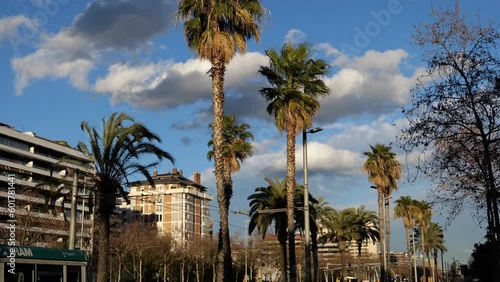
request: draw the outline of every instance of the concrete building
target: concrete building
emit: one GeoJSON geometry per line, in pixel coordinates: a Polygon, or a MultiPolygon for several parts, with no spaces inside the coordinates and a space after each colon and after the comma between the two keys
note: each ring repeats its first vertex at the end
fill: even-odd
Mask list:
{"type": "Polygon", "coordinates": [[[129,196],[130,200],[129,211],[126,216],[129,221],[140,221],[144,223],[155,223],[160,234],[171,234],[173,238],[183,241],[191,241],[204,236],[211,236],[213,226],[210,214],[210,203],[213,198],[210,194],[206,193],[207,188],[201,185],[201,174],[195,171],[192,180],[185,177],[182,170],[173,169],[172,171],[164,174],[160,174],[155,170],[152,176],[154,183],[154,188],[145,180],[136,182],[131,185],[129,196]]]}
{"type": "MultiPolygon", "coordinates": [[[[88,172],[90,160],[81,152],[68,146],[65,141],[53,141],[42,138],[31,132],[21,132],[8,125],[0,123],[0,211],[1,241],[6,241],[14,237],[17,244],[52,246],[67,240],[69,236],[70,194],[73,178],[71,171],[88,172]],[[6,228],[15,223],[15,231],[6,228]]],[[[92,224],[90,212],[84,198],[78,198],[77,210],[76,246],[86,248],[90,238],[92,224]]],[[[85,173],[79,173],[79,195],[88,194],[88,188],[91,184],[86,179],[85,173]]]]}

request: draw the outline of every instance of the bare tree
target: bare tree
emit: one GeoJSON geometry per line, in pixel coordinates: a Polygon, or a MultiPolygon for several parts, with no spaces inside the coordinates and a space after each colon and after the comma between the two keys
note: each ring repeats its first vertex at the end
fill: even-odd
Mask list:
{"type": "Polygon", "coordinates": [[[433,202],[450,207],[450,220],[457,216],[466,204],[470,204],[478,210],[486,211],[480,219],[487,219],[488,226],[487,235],[496,247],[491,249],[493,276],[491,281],[500,281],[500,260],[499,249],[500,227],[498,204],[498,190],[500,178],[500,91],[499,86],[500,62],[496,48],[500,40],[500,34],[491,23],[483,26],[480,21],[468,22],[461,11],[457,0],[454,7],[448,7],[433,11],[434,22],[417,26],[414,41],[423,50],[423,59],[427,64],[427,71],[420,78],[412,94],[412,102],[408,108],[402,109],[409,122],[399,137],[400,145],[408,152],[419,152],[418,169],[432,179],[436,184],[433,202]]]}

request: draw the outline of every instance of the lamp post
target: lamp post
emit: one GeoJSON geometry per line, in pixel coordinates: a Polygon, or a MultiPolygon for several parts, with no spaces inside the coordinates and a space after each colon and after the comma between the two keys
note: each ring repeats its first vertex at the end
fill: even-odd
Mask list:
{"type": "MultiPolygon", "coordinates": [[[[248,225],[250,221],[250,219],[246,219],[248,220],[245,220],[244,233],[245,231],[245,281],[249,281],[248,278],[248,235],[248,225]]],[[[249,211],[247,210],[241,210],[237,211],[234,211],[234,214],[240,214],[244,215],[249,216],[249,211]]]]}
{"type": "Polygon", "coordinates": [[[306,267],[305,272],[305,282],[311,282],[311,268],[310,245],[310,231],[309,208],[309,203],[308,180],[308,174],[307,151],[307,134],[309,133],[313,134],[322,131],[323,129],[319,127],[310,130],[309,131],[303,130],[303,156],[304,178],[304,218],[305,252],[306,267]]]}
{"type": "MultiPolygon", "coordinates": [[[[412,231],[413,247],[414,266],[414,280],[412,281],[418,281],[417,264],[417,258],[415,246],[415,230],[413,229],[412,231]]],[[[424,270],[425,272],[425,269],[424,270]]]]}
{"type": "Polygon", "coordinates": [[[248,272],[248,225],[250,221],[251,220],[245,220],[245,280],[246,282],[249,281],[248,272]]]}

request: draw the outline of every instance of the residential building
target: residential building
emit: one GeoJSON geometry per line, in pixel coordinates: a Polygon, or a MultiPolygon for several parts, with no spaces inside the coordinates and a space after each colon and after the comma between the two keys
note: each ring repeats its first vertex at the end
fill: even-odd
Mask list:
{"type": "MultiPolygon", "coordinates": [[[[70,147],[63,141],[52,141],[38,136],[32,132],[21,132],[8,125],[0,123],[0,218],[1,234],[0,241],[7,241],[12,238],[19,244],[29,245],[56,246],[58,241],[62,247],[69,237],[69,223],[73,177],[72,171],[78,171],[78,195],[88,194],[91,183],[87,181],[90,160],[82,152],[70,147]],[[15,232],[7,228],[15,223],[15,232]]],[[[91,237],[92,221],[88,206],[84,197],[77,197],[77,226],[76,230],[77,238],[76,243],[77,247],[87,248],[91,237]]]]}
{"type": "Polygon", "coordinates": [[[172,171],[164,174],[160,174],[155,170],[152,176],[154,187],[146,180],[139,181],[131,184],[129,196],[130,202],[129,209],[131,210],[126,215],[128,221],[140,221],[144,223],[155,223],[160,234],[171,234],[172,237],[178,240],[192,241],[203,236],[211,236],[213,226],[210,214],[210,203],[213,197],[207,193],[207,188],[201,184],[201,174],[198,172],[194,172],[193,181],[185,177],[182,170],[173,169],[172,171]]]}

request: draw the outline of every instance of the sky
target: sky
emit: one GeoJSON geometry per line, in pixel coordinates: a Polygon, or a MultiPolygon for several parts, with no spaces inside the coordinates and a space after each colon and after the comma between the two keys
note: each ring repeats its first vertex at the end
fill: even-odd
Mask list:
{"type": "MultiPolygon", "coordinates": [[[[202,183],[214,197],[211,213],[216,227],[218,218],[213,165],[206,157],[210,135],[208,124],[212,121],[211,102],[211,81],[207,74],[210,64],[200,60],[188,49],[181,25],[175,18],[176,0],[93,0],[3,0],[0,6],[0,122],[8,124],[21,131],[31,131],[42,137],[54,140],[65,140],[73,146],[87,138],[79,128],[82,120],[99,127],[102,118],[114,112],[125,112],[146,125],[162,138],[161,147],[177,158],[175,166],[191,178],[195,171],[202,173],[202,183]]],[[[413,0],[355,1],[338,0],[280,1],[262,0],[266,10],[259,42],[249,41],[247,54],[236,56],[228,66],[225,80],[226,114],[235,114],[238,122],[249,123],[254,137],[254,154],[242,164],[241,171],[234,175],[234,196],[231,203],[230,232],[243,233],[246,217],[233,212],[249,209],[247,197],[258,187],[267,186],[264,178],[284,178],[286,161],[286,136],[278,132],[271,117],[265,111],[266,101],[257,91],[267,83],[257,72],[260,66],[269,64],[264,51],[271,48],[279,50],[285,42],[306,42],[312,46],[315,58],[325,59],[333,68],[323,81],[332,89],[329,96],[320,100],[322,110],[314,117],[314,126],[321,126],[324,130],[308,137],[308,155],[309,187],[312,195],[324,197],[334,208],[358,207],[363,204],[369,210],[377,211],[377,195],[360,168],[366,159],[363,153],[376,143],[390,144],[395,141],[404,120],[400,109],[410,101],[410,91],[425,68],[419,47],[411,43],[415,25],[429,23],[432,9],[446,5],[448,1],[413,0]]],[[[433,220],[445,228],[446,247],[445,260],[458,259],[462,264],[468,260],[474,244],[482,240],[486,231],[473,217],[474,211],[465,209],[459,217],[448,224],[446,211],[435,210],[433,220]]],[[[432,183],[423,178],[414,179],[411,169],[415,159],[393,148],[405,166],[405,174],[391,200],[391,211],[395,199],[408,195],[417,200],[427,200],[432,183]]],[[[461,1],[461,7],[466,16],[484,22],[497,19],[500,2],[495,0],[461,1]]],[[[407,251],[402,220],[391,219],[391,251],[407,251]]],[[[297,182],[303,182],[302,139],[297,137],[297,182]]],[[[174,165],[164,161],[157,169],[161,173],[171,171],[174,165]]]]}

